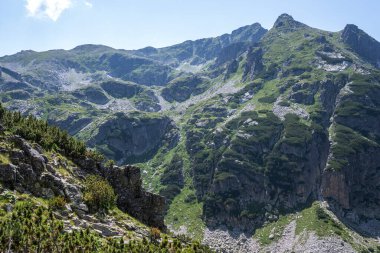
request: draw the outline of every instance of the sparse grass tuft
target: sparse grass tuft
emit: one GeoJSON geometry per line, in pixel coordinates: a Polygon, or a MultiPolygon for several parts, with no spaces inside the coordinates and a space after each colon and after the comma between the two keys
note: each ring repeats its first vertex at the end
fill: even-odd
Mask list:
{"type": "Polygon", "coordinates": [[[186,226],[188,234],[192,236],[195,240],[202,240],[204,228],[205,226],[202,218],[203,203],[199,202],[194,198],[195,194],[194,190],[189,188],[190,187],[185,187],[181,192],[181,193],[174,198],[170,206],[165,220],[166,224],[171,225],[175,230],[179,230],[181,226],[186,226]]]}
{"type": "Polygon", "coordinates": [[[0,153],[0,164],[9,164],[10,162],[9,156],[8,154],[4,154],[0,153]]]}
{"type": "Polygon", "coordinates": [[[285,228],[292,220],[294,217],[294,215],[288,215],[286,216],[280,216],[280,217],[277,221],[269,223],[260,228],[255,231],[254,238],[258,239],[261,245],[268,245],[279,240],[280,239],[285,228]],[[271,235],[275,236],[271,239],[270,240],[270,235],[271,235]]]}
{"type": "Polygon", "coordinates": [[[320,205],[317,201],[312,206],[303,210],[297,218],[296,235],[298,235],[305,231],[314,231],[319,237],[332,236],[339,236],[345,241],[349,242],[353,242],[353,239],[345,227],[332,218],[320,205]]]}

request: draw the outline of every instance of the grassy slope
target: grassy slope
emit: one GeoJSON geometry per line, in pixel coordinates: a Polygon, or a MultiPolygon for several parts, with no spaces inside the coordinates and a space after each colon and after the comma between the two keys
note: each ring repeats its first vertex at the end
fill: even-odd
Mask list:
{"type": "Polygon", "coordinates": [[[340,237],[345,242],[349,243],[353,248],[359,252],[371,252],[372,249],[380,249],[375,240],[370,238],[365,238],[353,231],[342,223],[330,212],[321,207],[321,203],[315,201],[313,205],[305,209],[298,213],[290,214],[284,216],[280,216],[277,221],[267,224],[255,231],[253,237],[259,241],[262,246],[266,246],[278,241],[281,237],[285,228],[290,222],[294,221],[296,222],[295,235],[298,236],[301,243],[306,241],[308,237],[308,233],[313,232],[320,238],[327,237],[340,237]],[[270,235],[275,236],[270,239],[270,235]]]}

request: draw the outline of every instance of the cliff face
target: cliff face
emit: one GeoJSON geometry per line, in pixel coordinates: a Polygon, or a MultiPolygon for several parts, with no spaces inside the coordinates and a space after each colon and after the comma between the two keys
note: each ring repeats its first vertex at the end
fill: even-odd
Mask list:
{"type": "Polygon", "coordinates": [[[141,172],[139,168],[131,166],[118,167],[114,166],[104,170],[104,174],[107,179],[115,190],[118,197],[117,204],[120,209],[128,213],[147,224],[161,228],[165,228],[164,220],[165,202],[165,198],[155,194],[145,191],[142,187],[141,172]]]}
{"type": "Polygon", "coordinates": [[[379,183],[380,174],[379,167],[380,159],[378,155],[380,151],[379,141],[380,137],[379,126],[380,128],[380,113],[379,109],[380,101],[379,97],[380,93],[379,79],[368,76],[360,79],[353,79],[343,87],[337,97],[336,104],[332,119],[333,121],[332,126],[335,130],[335,135],[330,137],[332,142],[330,150],[329,159],[324,173],[322,185],[322,191],[324,196],[335,200],[345,209],[352,209],[356,211],[359,216],[365,216],[371,218],[379,218],[379,183]]]}
{"type": "Polygon", "coordinates": [[[122,164],[145,161],[153,157],[158,148],[163,147],[169,149],[177,143],[178,139],[178,130],[171,118],[158,116],[153,117],[143,115],[136,117],[135,116],[122,113],[117,113],[100,125],[96,131],[97,132],[88,142],[89,146],[96,147],[109,157],[122,164]]]}
{"type": "MultiPolygon", "coordinates": [[[[213,178],[209,184],[210,189],[206,195],[205,213],[209,226],[215,226],[219,224],[228,224],[232,227],[238,226],[248,230],[267,219],[273,220],[277,219],[279,214],[307,205],[312,201],[318,199],[321,176],[327,157],[329,147],[327,134],[323,131],[317,131],[304,125],[297,116],[286,116],[283,122],[268,112],[264,118],[252,113],[245,113],[229,122],[227,126],[227,131],[214,135],[212,141],[217,149],[223,150],[209,166],[214,170],[213,178]],[[229,138],[232,134],[236,133],[235,138],[229,138]]],[[[207,189],[206,183],[202,186],[207,189]]]]}
{"type": "Polygon", "coordinates": [[[370,62],[374,65],[380,68],[380,43],[360,29],[355,25],[350,24],[346,26],[342,32],[341,37],[344,43],[348,45],[359,55],[370,62]]]}
{"type": "Polygon", "coordinates": [[[164,99],[170,102],[176,101],[183,102],[190,98],[191,95],[197,95],[203,93],[209,86],[208,81],[196,76],[190,76],[184,78],[176,79],[169,83],[168,86],[163,89],[161,93],[164,99]]]}
{"type": "Polygon", "coordinates": [[[378,165],[380,161],[378,155],[380,151],[379,147],[374,148],[369,148],[363,152],[357,154],[347,158],[348,165],[347,165],[339,171],[325,170],[323,174],[323,179],[321,188],[323,196],[328,200],[332,200],[340,205],[343,209],[353,211],[360,217],[365,217],[371,219],[379,219],[379,208],[378,204],[380,200],[379,185],[380,174],[378,165]]]}

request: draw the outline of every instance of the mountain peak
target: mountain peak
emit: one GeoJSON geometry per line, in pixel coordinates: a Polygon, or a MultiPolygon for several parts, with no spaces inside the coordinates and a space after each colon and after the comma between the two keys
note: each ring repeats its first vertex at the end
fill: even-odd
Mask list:
{"type": "Polygon", "coordinates": [[[284,13],[280,15],[277,20],[294,20],[292,16],[286,13],[284,13]]]}
{"type": "Polygon", "coordinates": [[[234,42],[248,41],[253,42],[258,41],[267,31],[266,29],[262,27],[260,23],[254,23],[254,24],[241,27],[231,32],[230,37],[233,43],[234,42]]]}
{"type": "Polygon", "coordinates": [[[276,29],[283,28],[295,28],[307,26],[302,23],[295,20],[293,18],[291,15],[284,13],[279,16],[275,22],[273,28],[278,28],[276,29]]]}
{"type": "Polygon", "coordinates": [[[113,48],[104,45],[88,44],[84,44],[82,45],[76,46],[76,47],[72,49],[72,51],[83,52],[90,52],[100,50],[108,50],[113,48]]]}
{"type": "Polygon", "coordinates": [[[351,24],[347,24],[344,29],[344,31],[348,30],[353,31],[359,31],[360,30],[357,25],[351,24]]]}
{"type": "Polygon", "coordinates": [[[362,30],[358,28],[358,26],[351,24],[347,24],[342,32],[341,37],[344,43],[350,46],[352,50],[378,68],[380,68],[380,43],[373,38],[362,30]]]}

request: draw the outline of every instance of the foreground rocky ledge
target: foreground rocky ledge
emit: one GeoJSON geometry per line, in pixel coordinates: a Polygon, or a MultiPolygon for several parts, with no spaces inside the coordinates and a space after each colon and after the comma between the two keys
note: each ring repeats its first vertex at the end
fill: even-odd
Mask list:
{"type": "Polygon", "coordinates": [[[7,189],[16,190],[21,193],[30,193],[37,197],[50,198],[56,196],[61,196],[68,200],[70,204],[70,208],[78,214],[83,216],[88,212],[88,208],[84,202],[83,198],[81,181],[88,175],[93,174],[101,175],[107,179],[118,197],[117,204],[118,208],[150,226],[154,226],[163,229],[165,228],[164,221],[165,199],[158,195],[145,191],[142,187],[140,169],[136,167],[130,166],[105,168],[104,166],[88,158],[84,159],[76,159],[73,164],[64,158],[56,154],[48,154],[37,144],[32,145],[22,138],[18,136],[9,136],[2,139],[3,143],[11,143],[15,148],[7,147],[0,147],[0,154],[9,157],[9,164],[0,164],[0,181],[7,189]]]}

